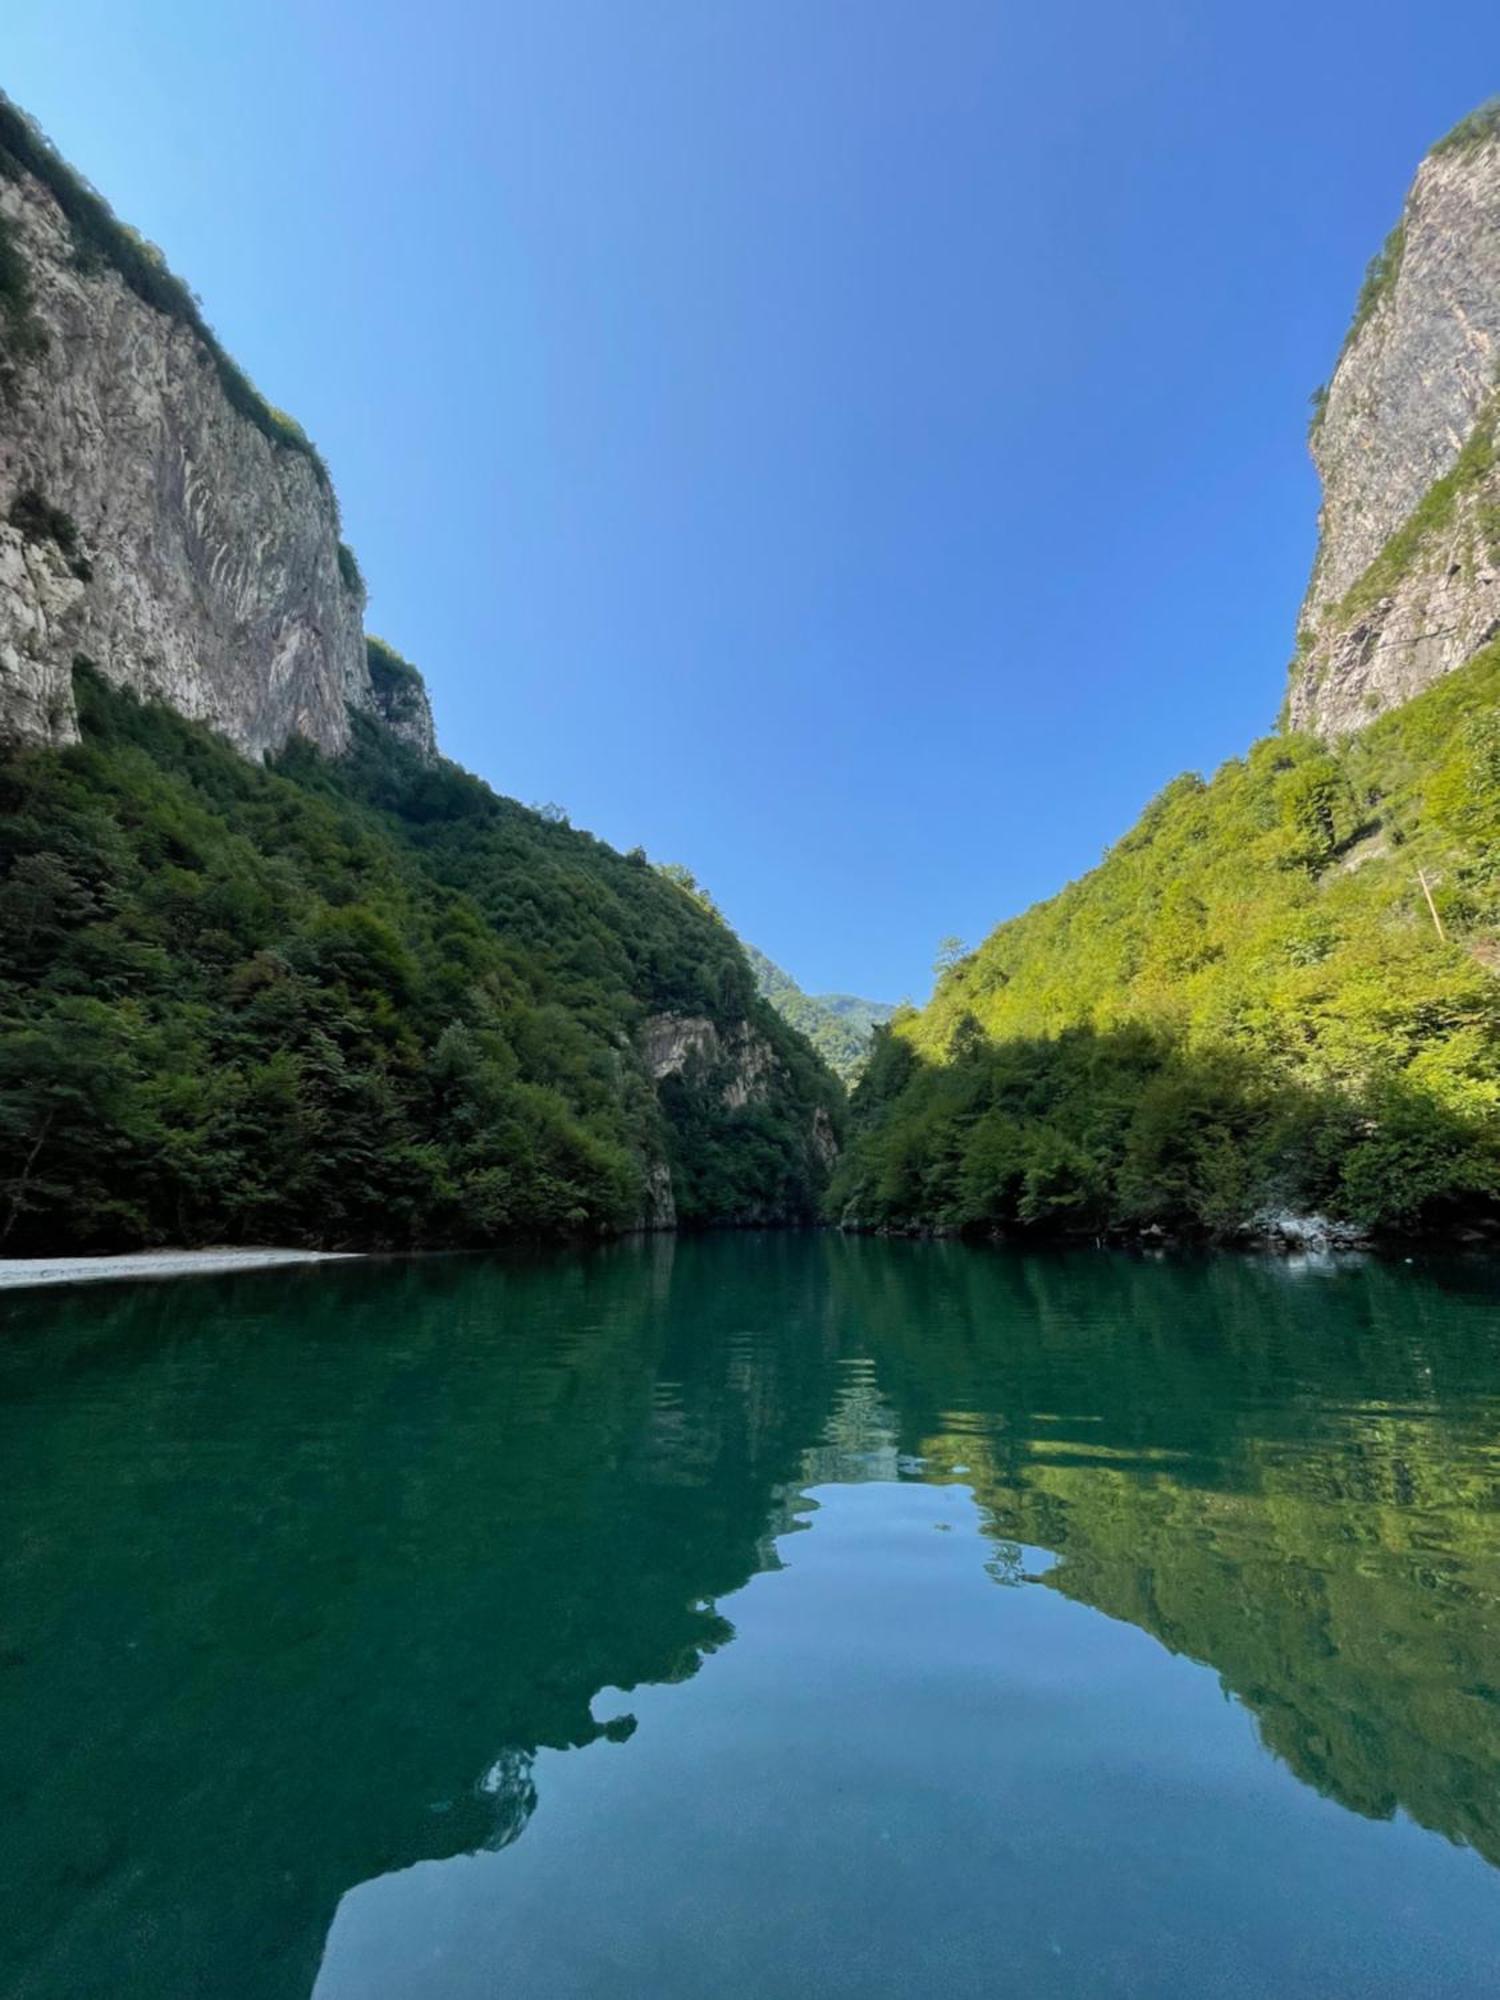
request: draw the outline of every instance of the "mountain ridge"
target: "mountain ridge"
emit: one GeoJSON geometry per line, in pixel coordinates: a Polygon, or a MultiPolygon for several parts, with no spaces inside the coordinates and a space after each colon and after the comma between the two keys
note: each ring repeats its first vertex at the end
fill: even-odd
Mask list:
{"type": "Polygon", "coordinates": [[[737,938],[644,862],[500,796],[439,755],[422,674],[364,627],[365,590],[325,464],[298,425],[265,402],[215,340],[193,295],[7,100],[0,99],[0,1169],[0,1246],[11,1252],[268,1240],[365,1248],[811,1219],[840,1137],[843,1091],[809,1046],[759,996],[737,938]]]}
{"type": "Polygon", "coordinates": [[[1342,1240],[1357,1234],[1500,1230],[1500,591],[1500,476],[1494,360],[1500,349],[1500,103],[1492,100],[1440,142],[1420,168],[1399,229],[1372,263],[1328,391],[1320,393],[1311,442],[1325,484],[1321,532],[1284,727],[1206,779],[1188,772],[1167,786],[1092,871],[998,928],[942,975],[931,1001],[881,1031],[853,1102],[853,1139],[836,1172],[828,1213],[848,1226],[964,1232],[1342,1240]]]}
{"type": "Polygon", "coordinates": [[[875,1002],[844,994],[808,995],[794,979],[766,955],[747,943],[745,949],[760,992],[792,1026],[801,1032],[848,1087],[863,1073],[875,1028],[889,1021],[897,1010],[894,1004],[875,1002]]]}

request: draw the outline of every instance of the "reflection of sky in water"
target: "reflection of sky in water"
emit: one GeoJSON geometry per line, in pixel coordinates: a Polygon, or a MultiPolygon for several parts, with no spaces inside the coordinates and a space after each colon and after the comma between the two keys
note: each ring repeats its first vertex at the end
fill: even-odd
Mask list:
{"type": "Polygon", "coordinates": [[[594,1995],[963,1994],[1487,1997],[1500,1944],[1500,1498],[1500,1291],[1485,1270],[976,1253],[951,1246],[748,1235],[553,1258],[423,1260],[16,1301],[0,1351],[0,1784],[8,1809],[0,1886],[0,1992],[40,2000],[343,1996],[594,1995]]]}
{"type": "Polygon", "coordinates": [[[780,1564],[719,1605],[736,1637],[684,1685],[601,1692],[595,1716],[636,1722],[628,1741],[537,1756],[537,1809],[515,1847],[411,1867],[349,1891],[329,1932],[315,2000],[479,2000],[479,1996],[839,1995],[1162,1995],[1481,1994],[1500,1945],[1500,1891],[1485,1865],[1408,1822],[1358,1819],[1303,1785],[1261,1748],[1251,1719],[1208,1670],[1044,1585],[1057,1560],[1049,1551],[996,1537],[967,1487],[878,1480],[870,1463],[891,1448],[872,1376],[858,1363],[808,1464],[846,1463],[850,1483],[814,1488],[780,1564]]]}

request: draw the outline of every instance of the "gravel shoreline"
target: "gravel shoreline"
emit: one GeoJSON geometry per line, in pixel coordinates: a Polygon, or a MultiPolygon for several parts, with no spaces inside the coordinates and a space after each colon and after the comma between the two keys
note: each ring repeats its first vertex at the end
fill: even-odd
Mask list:
{"type": "Polygon", "coordinates": [[[303,1262],[344,1261],[353,1253],[335,1253],[296,1249],[215,1249],[143,1252],[117,1255],[8,1259],[0,1259],[0,1290],[116,1279],[147,1278],[153,1279],[252,1270],[303,1262]]]}

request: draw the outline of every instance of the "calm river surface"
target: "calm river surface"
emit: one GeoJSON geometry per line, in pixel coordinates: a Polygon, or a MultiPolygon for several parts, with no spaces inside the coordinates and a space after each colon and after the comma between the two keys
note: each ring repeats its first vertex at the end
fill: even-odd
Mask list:
{"type": "Polygon", "coordinates": [[[834,1996],[1493,1996],[1500,1966],[1500,1295],[1493,1268],[1024,1255],[805,1235],[637,1243],[573,1257],[396,1262],[15,1296],[0,1309],[0,1993],[49,2000],[496,2000],[834,1996]]]}

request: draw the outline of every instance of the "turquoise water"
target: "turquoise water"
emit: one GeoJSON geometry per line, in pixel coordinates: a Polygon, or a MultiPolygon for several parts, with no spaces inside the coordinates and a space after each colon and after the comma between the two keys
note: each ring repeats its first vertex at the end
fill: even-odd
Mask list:
{"type": "Polygon", "coordinates": [[[436,1259],[8,1297],[0,1343],[0,1993],[235,2000],[477,2000],[494,1996],[1174,1996],[1491,1995],[1500,1958],[1500,1292],[1487,1269],[1013,1255],[943,1246],[752,1234],[528,1260],[436,1259]]]}

